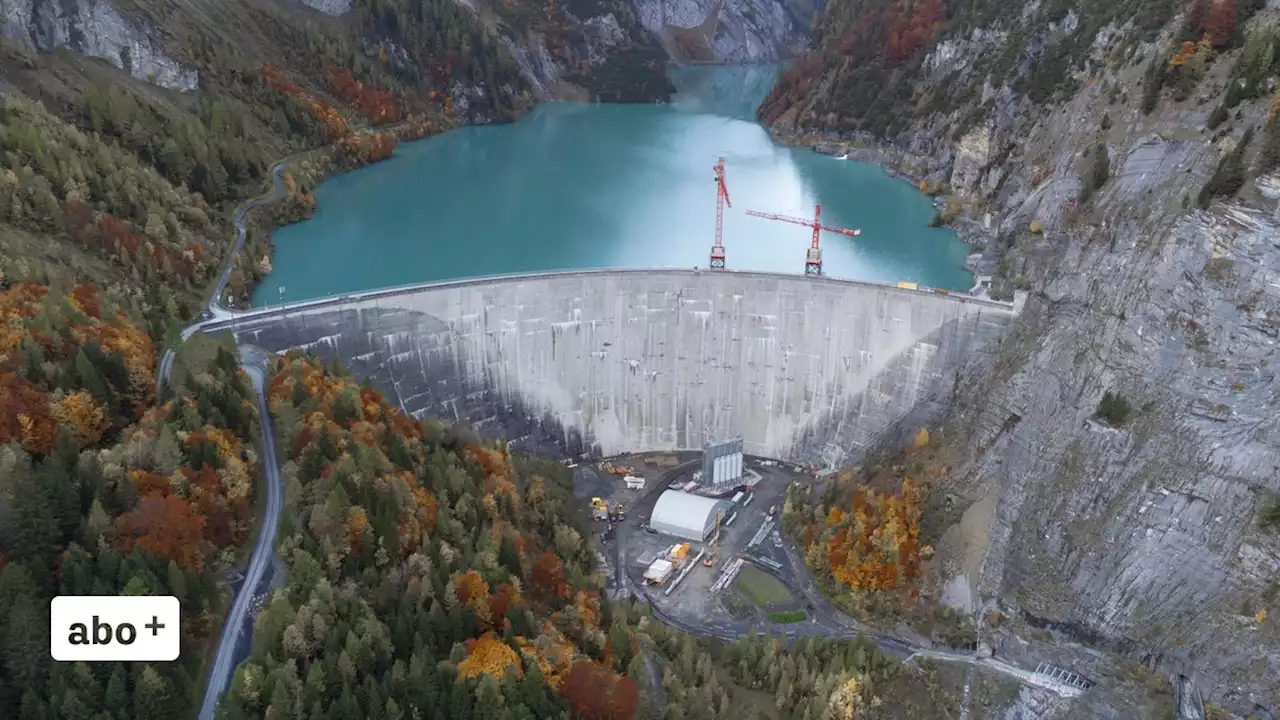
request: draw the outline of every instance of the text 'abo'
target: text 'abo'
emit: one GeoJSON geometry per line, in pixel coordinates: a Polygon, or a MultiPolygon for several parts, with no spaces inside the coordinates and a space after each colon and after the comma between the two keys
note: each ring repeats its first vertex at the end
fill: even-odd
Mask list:
{"type": "Polygon", "coordinates": [[[58,596],[51,601],[51,656],[56,661],[128,661],[165,662],[177,660],[180,653],[180,602],[175,596],[58,596]]]}

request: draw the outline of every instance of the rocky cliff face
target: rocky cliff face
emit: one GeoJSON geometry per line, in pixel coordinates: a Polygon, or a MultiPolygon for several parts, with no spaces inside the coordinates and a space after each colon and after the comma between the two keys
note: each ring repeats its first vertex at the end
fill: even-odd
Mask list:
{"type": "MultiPolygon", "coordinates": [[[[498,37],[519,66],[522,73],[534,88],[535,95],[540,99],[555,97],[589,99],[581,90],[570,85],[565,79],[576,68],[597,68],[607,62],[615,49],[629,45],[637,28],[623,28],[614,12],[607,12],[601,15],[584,18],[571,18],[570,22],[574,28],[572,44],[565,45],[549,40],[548,33],[542,28],[532,28],[522,34],[498,30],[498,37]],[[550,44],[556,44],[558,54],[552,54],[550,44]]],[[[645,38],[636,36],[635,41],[644,42],[645,38]]],[[[631,19],[624,16],[624,22],[631,19]]]]}
{"type": "MultiPolygon", "coordinates": [[[[645,66],[661,65],[664,60],[711,62],[751,62],[774,61],[803,51],[813,10],[810,0],[579,0],[561,5],[560,17],[532,23],[509,6],[493,5],[493,13],[504,20],[493,25],[494,33],[501,39],[541,97],[568,97],[614,99],[665,99],[664,93],[640,93],[632,98],[615,91],[598,92],[610,84],[610,75],[614,85],[625,84],[645,66]],[[634,52],[646,46],[654,46],[659,52],[634,52]]],[[[467,0],[466,4],[485,16],[483,0],[467,0]]]]}
{"type": "Polygon", "coordinates": [[[674,59],[740,62],[773,61],[794,55],[803,50],[807,40],[807,19],[781,0],[632,0],[637,18],[641,25],[663,40],[668,51],[674,59]]]}
{"type": "MultiPolygon", "coordinates": [[[[593,76],[619,75],[615,84],[622,84],[660,56],[679,61],[716,62],[771,62],[798,54],[804,49],[818,0],[574,0],[549,7],[484,0],[456,0],[476,13],[511,54],[532,86],[537,98],[665,99],[664,93],[642,91],[627,98],[627,93],[601,89],[593,76]],[[662,52],[634,54],[628,52],[651,44],[662,52]]],[[[336,18],[347,14],[353,9],[353,0],[300,0],[307,6],[336,18]]],[[[649,78],[641,84],[654,85],[649,78]]]]}
{"type": "Polygon", "coordinates": [[[126,19],[106,0],[4,0],[0,5],[3,15],[3,33],[7,37],[47,53],[61,46],[92,57],[102,58],[135,77],[169,89],[192,90],[198,86],[198,72],[184,67],[161,51],[158,32],[153,29],[144,28],[126,19]]]}
{"type": "MultiPolygon", "coordinates": [[[[954,470],[949,491],[977,532],[954,531],[939,548],[945,578],[965,588],[948,599],[977,618],[997,609],[1007,621],[989,635],[1008,657],[1054,663],[1103,681],[1100,692],[1129,678],[1127,661],[1193,678],[1207,699],[1239,714],[1280,704],[1280,535],[1259,527],[1258,511],[1280,488],[1280,282],[1280,212],[1270,154],[1280,142],[1280,124],[1267,109],[1279,70],[1258,61],[1255,46],[1274,47],[1280,14],[1260,3],[1228,2],[1241,20],[1234,34],[1183,47],[1192,15],[1122,14],[1088,1],[1067,12],[1020,1],[1004,13],[950,18],[953,35],[939,29],[906,58],[860,58],[862,72],[848,66],[861,43],[886,41],[858,20],[875,1],[843,5],[844,22],[828,13],[818,41],[824,52],[802,61],[764,107],[780,138],[872,161],[952,192],[968,211],[956,221],[996,276],[996,288],[1032,290],[1025,323],[990,361],[978,361],[957,393],[943,434],[965,461],[954,470]],[[1110,412],[1114,425],[1097,417],[1105,393],[1123,397],[1128,413],[1110,412]],[[1230,150],[1254,136],[1234,165],[1230,150]]],[[[1133,708],[1112,702],[1036,706],[1025,698],[1009,712],[1042,717],[1135,717],[1133,708]]]]}

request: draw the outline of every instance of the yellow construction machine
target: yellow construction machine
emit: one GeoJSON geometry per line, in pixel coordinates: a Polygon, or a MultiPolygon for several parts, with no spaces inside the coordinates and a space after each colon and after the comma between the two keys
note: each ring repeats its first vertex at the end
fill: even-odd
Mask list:
{"type": "Polygon", "coordinates": [[[668,552],[668,560],[678,567],[682,566],[688,556],[690,548],[689,543],[681,543],[671,547],[668,552]]]}

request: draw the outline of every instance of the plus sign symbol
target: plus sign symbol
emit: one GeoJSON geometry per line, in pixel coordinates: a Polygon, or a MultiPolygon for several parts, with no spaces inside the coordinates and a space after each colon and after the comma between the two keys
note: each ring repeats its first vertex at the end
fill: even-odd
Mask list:
{"type": "Polygon", "coordinates": [[[50,604],[50,652],[54,661],[67,662],[79,661],[90,662],[125,661],[166,662],[177,660],[180,653],[181,604],[174,596],[58,596],[50,604]]]}

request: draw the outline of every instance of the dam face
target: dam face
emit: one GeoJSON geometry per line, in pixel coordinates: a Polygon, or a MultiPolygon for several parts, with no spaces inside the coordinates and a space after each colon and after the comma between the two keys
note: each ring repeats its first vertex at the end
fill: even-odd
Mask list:
{"type": "Polygon", "coordinates": [[[505,437],[517,448],[550,453],[616,453],[701,448],[705,443],[742,435],[746,453],[804,462],[841,464],[884,436],[920,405],[950,396],[955,369],[1002,334],[1016,313],[1010,304],[827,278],[729,271],[663,270],[605,270],[493,278],[400,288],[261,311],[205,327],[207,332],[232,331],[238,340],[278,352],[297,347],[326,358],[337,356],[356,377],[368,377],[409,413],[471,424],[484,434],[505,437]]]}

